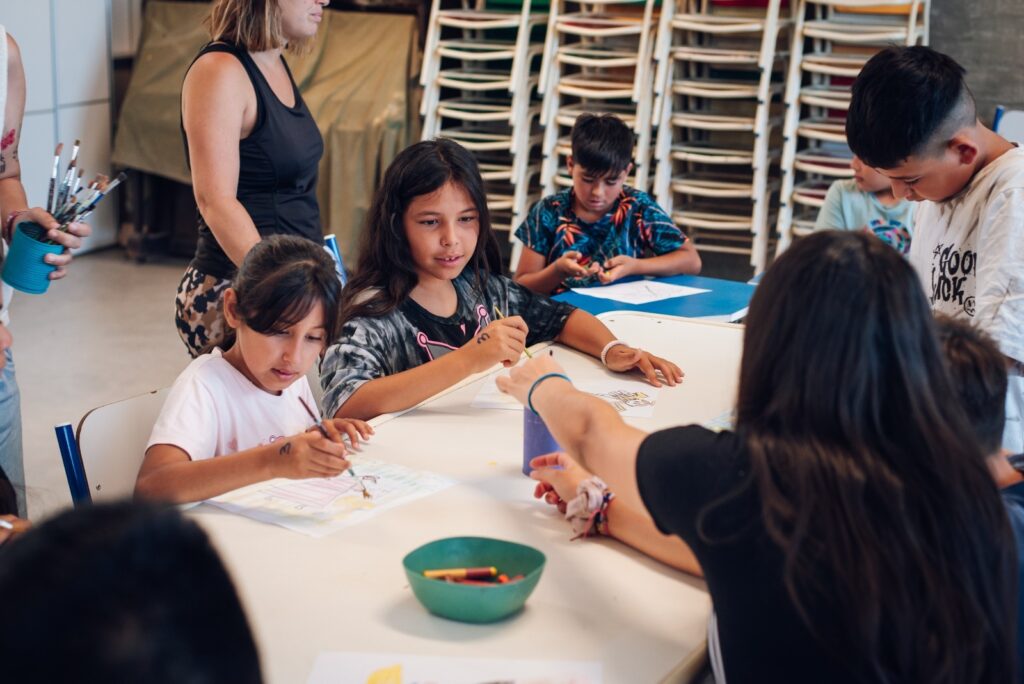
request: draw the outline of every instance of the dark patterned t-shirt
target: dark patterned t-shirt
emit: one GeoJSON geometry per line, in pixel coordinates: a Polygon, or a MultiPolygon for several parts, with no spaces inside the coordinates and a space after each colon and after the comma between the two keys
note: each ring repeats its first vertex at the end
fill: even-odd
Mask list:
{"type": "Polygon", "coordinates": [[[575,307],[532,292],[503,276],[490,276],[482,293],[476,289],[472,273],[464,272],[453,281],[458,299],[456,312],[447,318],[434,315],[409,298],[389,314],[378,317],[361,317],[350,320],[344,325],[338,342],[327,349],[321,368],[320,381],[324,391],[324,415],[333,416],[360,386],[370,380],[402,372],[438,358],[470,341],[495,318],[495,306],[505,316],[521,316],[529,328],[526,345],[556,339],[575,307]]]}
{"type": "MultiPolygon", "coordinates": [[[[585,266],[592,261],[602,262],[619,254],[637,258],[662,255],[680,249],[687,239],[671,218],[647,193],[624,185],[622,192],[608,213],[594,223],[585,222],[573,212],[573,193],[571,188],[542,199],[531,208],[525,220],[516,230],[516,237],[527,246],[546,257],[546,263],[552,263],[568,251],[578,251],[581,255],[580,263],[585,266]]],[[[566,278],[558,290],[599,284],[593,275],[582,278],[566,278]]]]}

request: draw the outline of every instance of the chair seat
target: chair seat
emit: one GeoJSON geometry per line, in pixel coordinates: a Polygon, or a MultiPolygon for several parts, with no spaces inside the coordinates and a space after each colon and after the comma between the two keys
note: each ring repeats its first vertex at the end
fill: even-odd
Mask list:
{"type": "Polygon", "coordinates": [[[642,15],[601,13],[567,13],[558,17],[555,28],[558,32],[578,36],[607,38],[609,37],[639,35],[643,33],[645,27],[642,15]]]}
{"type": "Polygon", "coordinates": [[[437,109],[439,115],[444,117],[472,121],[509,121],[512,115],[513,102],[507,99],[497,99],[454,98],[441,101],[437,109]]]}
{"type": "Polygon", "coordinates": [[[706,207],[696,204],[684,210],[673,211],[672,216],[675,223],[683,227],[700,228],[710,230],[752,230],[753,222],[752,214],[738,214],[734,210],[730,212],[720,211],[710,207],[706,207]]]}
{"type": "Polygon", "coordinates": [[[714,147],[709,144],[694,143],[674,144],[671,151],[671,158],[675,160],[707,164],[726,165],[747,165],[753,163],[754,157],[752,149],[741,149],[714,147]]]}
{"type": "Polygon", "coordinates": [[[798,184],[794,189],[792,196],[792,201],[796,204],[817,208],[819,208],[823,206],[831,181],[811,180],[798,184]]]}
{"type": "Polygon", "coordinates": [[[852,95],[850,86],[830,85],[814,85],[800,88],[800,102],[806,105],[822,107],[830,109],[845,110],[849,109],[852,95]]]}
{"type": "Polygon", "coordinates": [[[852,178],[854,174],[850,164],[853,156],[848,153],[844,154],[822,150],[818,148],[800,150],[795,157],[794,168],[803,172],[829,176],[835,178],[852,178]]]}
{"type": "Polygon", "coordinates": [[[636,121],[636,108],[628,105],[613,103],[599,102],[601,103],[574,104],[560,107],[555,118],[558,125],[567,126],[572,126],[577,118],[584,113],[604,114],[608,113],[616,115],[628,126],[634,128],[636,121]]]}
{"type": "MultiPolygon", "coordinates": [[[[494,40],[479,40],[460,38],[462,39],[439,40],[437,51],[441,56],[469,61],[494,61],[515,59],[515,42],[494,40]]],[[[526,57],[531,58],[540,55],[543,50],[543,43],[531,43],[527,46],[526,57]]]]}
{"type": "MultiPolygon", "coordinates": [[[[488,69],[447,69],[439,72],[436,80],[439,85],[455,89],[481,92],[499,90],[510,90],[513,85],[512,73],[503,71],[488,69]]],[[[527,90],[531,89],[536,86],[538,79],[535,75],[528,79],[527,90]]]]}
{"type": "Polygon", "coordinates": [[[816,140],[842,143],[846,143],[845,128],[845,120],[837,117],[813,117],[799,121],[797,132],[800,137],[816,140]]]}
{"type": "Polygon", "coordinates": [[[560,47],[556,57],[559,63],[600,68],[614,68],[634,66],[639,63],[639,55],[634,51],[623,50],[597,46],[580,47],[575,45],[560,47]]]}
{"type": "Polygon", "coordinates": [[[689,46],[678,46],[671,49],[671,56],[674,60],[712,64],[735,65],[757,65],[760,60],[760,51],[725,48],[689,46]]]}
{"type": "MultiPolygon", "coordinates": [[[[672,84],[672,93],[679,95],[684,95],[714,99],[746,99],[757,98],[759,94],[759,86],[758,82],[704,78],[690,78],[686,79],[674,80],[672,84]]],[[[769,93],[774,94],[781,93],[784,84],[776,83],[770,86],[769,93]]]]}
{"type": "Polygon", "coordinates": [[[743,179],[739,178],[729,179],[725,177],[711,177],[701,174],[685,174],[672,176],[671,187],[673,192],[701,197],[722,198],[751,198],[753,194],[753,180],[748,178],[743,179]]]}
{"type": "Polygon", "coordinates": [[[746,131],[753,132],[755,128],[755,120],[753,116],[746,117],[740,116],[716,114],[700,111],[677,111],[672,114],[671,120],[672,126],[691,128],[700,130],[721,131],[746,131]]]}
{"type": "MultiPolygon", "coordinates": [[[[518,28],[521,16],[520,11],[457,9],[439,11],[436,16],[437,23],[442,26],[472,30],[480,30],[510,28],[518,28]]],[[[546,22],[547,18],[546,14],[531,12],[528,16],[527,21],[528,25],[534,25],[546,22]]]]}
{"type": "Polygon", "coordinates": [[[633,80],[616,79],[600,80],[591,76],[575,75],[564,76],[557,82],[558,92],[565,94],[583,98],[600,99],[627,99],[632,97],[633,91],[633,80]]]}
{"type": "Polygon", "coordinates": [[[805,23],[803,32],[805,37],[851,44],[874,44],[895,43],[900,44],[907,42],[908,32],[906,22],[882,22],[872,23],[856,21],[830,20],[812,20],[805,23]]]}
{"type": "Polygon", "coordinates": [[[857,76],[870,55],[846,54],[838,54],[830,52],[816,52],[803,55],[800,68],[807,72],[820,74],[853,78],[857,76]]]}
{"type": "Polygon", "coordinates": [[[738,17],[698,13],[678,13],[673,16],[671,24],[674,29],[713,34],[734,34],[757,33],[763,32],[766,24],[765,19],[754,17],[738,17]]]}

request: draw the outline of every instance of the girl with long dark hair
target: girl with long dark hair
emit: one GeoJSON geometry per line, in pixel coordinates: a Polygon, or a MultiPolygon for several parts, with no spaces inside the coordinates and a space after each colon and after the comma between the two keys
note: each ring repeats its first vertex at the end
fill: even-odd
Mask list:
{"type": "Polygon", "coordinates": [[[369,212],[360,262],[342,297],[342,328],[338,343],[327,350],[321,369],[325,414],[366,418],[411,407],[473,373],[503,362],[507,367],[518,360],[527,345],[554,339],[599,358],[614,372],[640,371],[654,384],[678,382],[683,375],[676,365],[615,340],[610,331],[592,315],[534,293],[501,275],[482,179],[474,156],[455,142],[443,139],[419,142],[402,151],[389,166],[369,212]]]}
{"type": "Polygon", "coordinates": [[[498,381],[501,388],[524,402],[532,387],[532,403],[567,452],[602,479],[617,498],[595,497],[603,511],[621,504],[646,508],[658,530],[680,537],[694,553],[707,581],[716,614],[708,633],[719,682],[1010,682],[1015,677],[1016,560],[1012,532],[982,450],[954,395],[941,355],[928,305],[914,271],[898,253],[870,235],[826,231],[799,240],[767,271],[750,304],[741,368],[735,431],[715,433],[693,424],[648,435],[627,425],[603,402],[573,389],[550,358],[537,358],[498,381]]]}

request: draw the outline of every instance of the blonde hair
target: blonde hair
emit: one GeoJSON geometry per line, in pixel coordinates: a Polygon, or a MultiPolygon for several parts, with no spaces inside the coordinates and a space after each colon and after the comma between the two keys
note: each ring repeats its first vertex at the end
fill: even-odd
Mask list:
{"type": "Polygon", "coordinates": [[[209,14],[204,21],[209,30],[212,40],[233,43],[250,52],[260,52],[273,49],[284,48],[295,54],[302,54],[309,51],[313,43],[313,38],[292,41],[288,41],[282,32],[279,6],[277,0],[214,0],[209,14]]]}

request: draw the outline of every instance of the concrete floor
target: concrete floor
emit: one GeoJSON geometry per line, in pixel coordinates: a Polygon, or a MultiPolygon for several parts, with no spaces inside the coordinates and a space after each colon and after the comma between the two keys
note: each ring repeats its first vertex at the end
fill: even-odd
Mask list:
{"type": "Polygon", "coordinates": [[[91,408],[169,385],[190,360],[175,330],[173,303],[177,284],[186,264],[185,260],[140,264],[127,260],[120,250],[109,250],[80,257],[73,262],[68,278],[53,283],[48,293],[38,296],[16,293],[11,307],[13,350],[21,394],[28,514],[34,521],[70,504],[70,496],[52,426],[69,421],[75,424],[91,408]]]}

